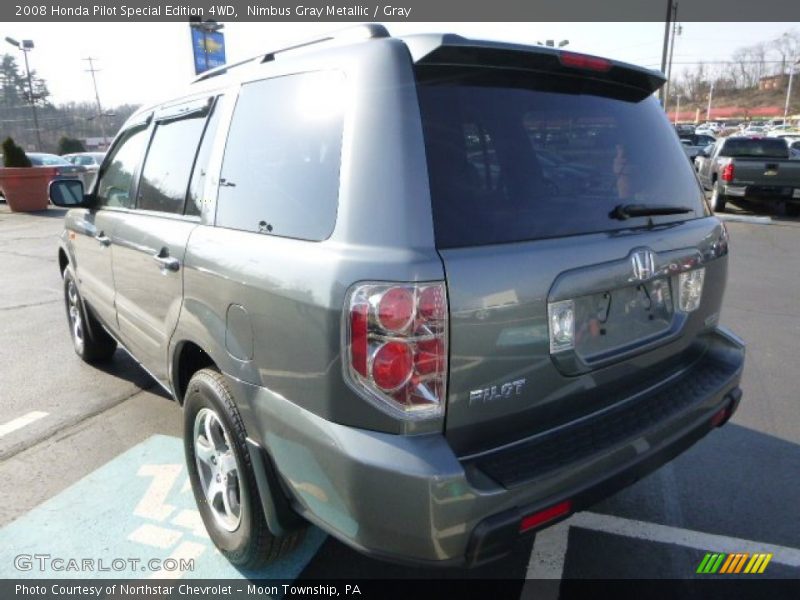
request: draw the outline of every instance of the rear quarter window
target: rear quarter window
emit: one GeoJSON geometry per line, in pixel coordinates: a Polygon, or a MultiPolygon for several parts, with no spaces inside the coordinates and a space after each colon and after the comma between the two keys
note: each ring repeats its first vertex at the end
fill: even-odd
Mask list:
{"type": "Polygon", "coordinates": [[[216,224],[220,226],[278,236],[317,241],[326,239],[331,235],[336,221],[341,157],[344,106],[342,101],[345,78],[341,72],[312,72],[258,81],[243,85],[235,109],[226,145],[217,205],[216,224]]]}

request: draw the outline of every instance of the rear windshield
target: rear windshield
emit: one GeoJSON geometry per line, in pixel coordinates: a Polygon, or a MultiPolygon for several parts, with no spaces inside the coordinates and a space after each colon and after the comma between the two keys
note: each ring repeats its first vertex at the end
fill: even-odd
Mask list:
{"type": "Polygon", "coordinates": [[[504,72],[475,69],[454,71],[429,67],[418,71],[419,93],[429,172],[437,246],[456,247],[513,242],[668,223],[705,215],[702,192],[675,132],[655,97],[627,89],[593,85],[581,78],[556,77],[530,72],[504,72]],[[609,215],[620,203],[692,208],[687,214],[633,218],[621,222],[609,215]]]}
{"type": "Polygon", "coordinates": [[[775,139],[766,138],[760,139],[736,138],[738,139],[728,139],[721,150],[720,155],[726,157],[753,157],[758,158],[762,157],[767,158],[787,158],[788,154],[788,148],[785,140],[779,138],[775,139]]]}

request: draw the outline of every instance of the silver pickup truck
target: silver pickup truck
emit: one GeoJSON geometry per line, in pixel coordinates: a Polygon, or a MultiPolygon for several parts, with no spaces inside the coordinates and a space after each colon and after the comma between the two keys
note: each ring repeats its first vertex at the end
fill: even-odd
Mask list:
{"type": "Polygon", "coordinates": [[[750,201],[771,205],[778,213],[793,216],[800,214],[800,161],[790,160],[790,150],[785,140],[778,138],[732,137],[717,141],[710,153],[700,153],[698,160],[698,175],[704,188],[712,191],[710,203],[714,211],[724,211],[728,201],[733,199],[750,201]]]}

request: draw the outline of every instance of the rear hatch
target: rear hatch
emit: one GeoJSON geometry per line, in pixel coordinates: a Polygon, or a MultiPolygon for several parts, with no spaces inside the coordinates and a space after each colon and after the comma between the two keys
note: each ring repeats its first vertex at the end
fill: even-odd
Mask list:
{"type": "Polygon", "coordinates": [[[602,410],[683,367],[696,349],[693,341],[716,319],[725,282],[724,260],[715,260],[725,236],[720,222],[708,216],[699,184],[661,107],[652,95],[661,80],[650,72],[577,56],[471,47],[443,46],[417,60],[416,70],[427,155],[437,246],[445,268],[450,308],[450,363],[446,436],[461,457],[518,440],[602,410]],[[678,309],[679,273],[705,266],[705,292],[700,309],[690,313],[678,309]],[[559,327],[572,332],[572,345],[550,335],[559,327]]]}

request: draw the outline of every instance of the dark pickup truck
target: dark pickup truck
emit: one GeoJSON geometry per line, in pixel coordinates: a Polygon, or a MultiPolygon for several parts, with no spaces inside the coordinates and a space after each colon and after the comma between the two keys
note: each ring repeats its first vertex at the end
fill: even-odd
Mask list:
{"type": "Polygon", "coordinates": [[[795,216],[800,215],[800,161],[790,159],[790,151],[785,140],[778,138],[731,137],[718,140],[709,154],[701,153],[698,158],[698,175],[704,188],[713,192],[709,203],[715,212],[724,211],[728,201],[736,199],[771,205],[780,214],[795,216]]]}

